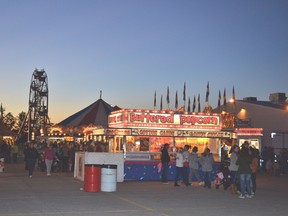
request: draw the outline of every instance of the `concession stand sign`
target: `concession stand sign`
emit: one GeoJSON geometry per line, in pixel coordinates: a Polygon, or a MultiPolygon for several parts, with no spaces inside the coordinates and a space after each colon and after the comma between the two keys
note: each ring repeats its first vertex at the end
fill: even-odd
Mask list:
{"type": "MultiPolygon", "coordinates": [[[[218,131],[222,129],[222,123],[221,119],[220,114],[206,114],[202,113],[194,114],[179,113],[171,111],[165,111],[143,110],[132,110],[125,109],[117,111],[111,113],[108,118],[109,126],[111,128],[145,128],[166,129],[189,130],[211,130],[218,131]]],[[[192,134],[188,134],[184,131],[180,133],[179,131],[166,131],[169,136],[174,135],[190,136],[192,134]]],[[[157,135],[162,132],[155,131],[151,130],[152,135],[157,135]]],[[[135,129],[132,133],[137,133],[135,129]]],[[[162,135],[166,135],[164,131],[162,135]]]]}
{"type": "Polygon", "coordinates": [[[131,135],[140,136],[159,136],[166,137],[164,136],[173,137],[192,137],[219,138],[229,138],[231,137],[231,133],[230,132],[226,132],[218,131],[220,132],[208,131],[198,131],[178,130],[163,130],[143,129],[137,129],[133,128],[131,131],[131,135]]]}

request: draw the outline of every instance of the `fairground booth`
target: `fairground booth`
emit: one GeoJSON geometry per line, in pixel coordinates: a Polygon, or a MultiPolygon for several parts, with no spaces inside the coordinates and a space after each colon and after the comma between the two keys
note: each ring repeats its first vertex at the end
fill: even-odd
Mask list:
{"type": "MultiPolygon", "coordinates": [[[[173,156],[177,148],[182,147],[187,144],[192,147],[197,146],[199,155],[203,152],[206,147],[210,149],[214,156],[215,161],[219,161],[221,147],[226,144],[231,145],[236,143],[236,135],[234,132],[234,115],[229,113],[199,113],[156,110],[121,109],[113,112],[108,116],[108,128],[100,128],[93,130],[93,141],[105,143],[109,146],[109,153],[85,153],[87,158],[91,158],[94,163],[111,163],[108,158],[115,158],[115,155],[121,155],[121,159],[120,163],[124,163],[124,166],[116,162],[120,169],[123,167],[124,171],[117,172],[117,175],[124,175],[122,176],[117,176],[117,179],[130,180],[159,180],[162,172],[157,168],[160,161],[162,147],[166,143],[170,143],[171,160],[168,177],[170,180],[174,179],[175,171],[175,161],[173,156]],[[89,154],[101,154],[102,161],[96,160],[97,156],[87,155],[89,154]]],[[[87,161],[84,163],[92,163],[83,158],[81,161],[87,161]]],[[[78,172],[76,167],[75,175],[78,172]]],[[[81,171],[83,168],[78,167],[81,171]]]]}
{"type": "Polygon", "coordinates": [[[247,128],[236,128],[235,131],[237,135],[237,143],[240,147],[246,141],[248,141],[249,142],[251,147],[253,147],[257,149],[261,152],[262,148],[261,142],[263,134],[262,131],[264,130],[261,128],[254,128],[251,127],[247,128]]]}

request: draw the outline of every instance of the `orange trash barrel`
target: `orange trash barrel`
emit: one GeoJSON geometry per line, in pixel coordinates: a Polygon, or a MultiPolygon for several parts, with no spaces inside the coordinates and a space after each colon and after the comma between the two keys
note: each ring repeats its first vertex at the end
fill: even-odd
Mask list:
{"type": "Polygon", "coordinates": [[[100,192],[101,184],[101,167],[100,165],[86,164],[85,167],[84,184],[84,191],[89,192],[100,192]]]}

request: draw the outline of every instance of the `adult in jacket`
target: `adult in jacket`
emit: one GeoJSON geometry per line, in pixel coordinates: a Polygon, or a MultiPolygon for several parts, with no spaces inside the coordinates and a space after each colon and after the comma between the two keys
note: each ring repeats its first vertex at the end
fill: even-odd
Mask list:
{"type": "Polygon", "coordinates": [[[28,174],[31,179],[34,171],[35,165],[39,156],[37,149],[35,148],[33,143],[29,143],[28,147],[25,153],[26,157],[26,160],[28,168],[28,174]]]}
{"type": "Polygon", "coordinates": [[[169,144],[167,143],[165,143],[163,148],[161,152],[161,156],[162,170],[161,182],[164,184],[168,184],[168,177],[167,179],[168,172],[168,168],[170,160],[170,156],[168,152],[169,144]]]}

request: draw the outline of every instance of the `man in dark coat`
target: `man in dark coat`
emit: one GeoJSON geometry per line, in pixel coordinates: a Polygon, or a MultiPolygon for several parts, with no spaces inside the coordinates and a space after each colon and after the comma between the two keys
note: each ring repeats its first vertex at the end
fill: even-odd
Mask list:
{"type": "Polygon", "coordinates": [[[35,166],[37,160],[39,156],[37,149],[35,148],[33,143],[29,143],[28,146],[27,150],[25,151],[26,155],[24,156],[26,156],[26,160],[28,168],[28,173],[30,178],[32,178],[33,173],[35,166]]]}
{"type": "Polygon", "coordinates": [[[163,148],[161,152],[162,153],[161,155],[162,171],[161,182],[164,184],[168,184],[167,173],[168,175],[168,168],[170,160],[170,157],[168,151],[169,145],[170,144],[166,143],[163,148]]]}

